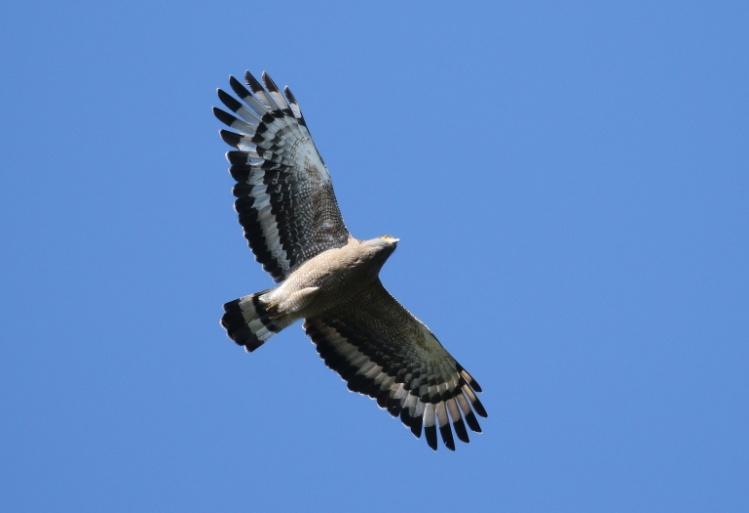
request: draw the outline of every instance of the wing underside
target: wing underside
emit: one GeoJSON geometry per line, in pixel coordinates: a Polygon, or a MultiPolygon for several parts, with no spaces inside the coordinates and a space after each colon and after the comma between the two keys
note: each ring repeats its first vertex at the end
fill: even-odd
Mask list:
{"type": "Polygon", "coordinates": [[[287,86],[282,94],[270,77],[264,73],[262,77],[265,87],[248,72],[245,76],[245,85],[232,76],[229,82],[236,97],[219,88],[218,96],[229,111],[214,108],[215,116],[233,130],[221,130],[222,139],[235,149],[227,153],[231,175],[237,182],[233,191],[236,198],[235,207],[248,242],[257,259],[276,281],[280,281],[306,260],[327,249],[344,245],[349,237],[338,207],[329,173],[316,149],[297,101],[287,86]]]}
{"type": "Polygon", "coordinates": [[[476,381],[443,347],[426,326],[408,312],[378,282],[360,298],[346,306],[305,321],[305,328],[326,364],[341,375],[348,384],[349,389],[375,398],[379,405],[401,420],[418,438],[423,432],[430,447],[437,449],[437,429],[445,446],[451,450],[455,448],[453,433],[463,442],[469,442],[467,427],[476,432],[482,431],[475,414],[485,417],[487,413],[476,395],[482,390],[476,381]]]}

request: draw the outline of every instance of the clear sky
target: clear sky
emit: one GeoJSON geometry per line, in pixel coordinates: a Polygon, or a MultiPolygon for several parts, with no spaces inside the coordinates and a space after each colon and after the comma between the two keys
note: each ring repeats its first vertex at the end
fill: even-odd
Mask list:
{"type": "Polygon", "coordinates": [[[430,3],[204,2],[29,2],[4,2],[0,9],[2,186],[0,190],[2,339],[0,350],[0,510],[10,512],[435,512],[746,513],[749,500],[749,3],[683,1],[430,3]],[[485,432],[457,450],[433,452],[369,399],[348,392],[339,377],[325,367],[298,325],[250,355],[231,343],[217,322],[224,302],[272,285],[248,250],[235,216],[219,123],[211,114],[216,89],[244,70],[269,71],[278,84],[291,84],[332,174],[346,224],[358,238],[395,234],[402,241],[382,272],[385,285],[433,330],[484,388],[485,432]]]}

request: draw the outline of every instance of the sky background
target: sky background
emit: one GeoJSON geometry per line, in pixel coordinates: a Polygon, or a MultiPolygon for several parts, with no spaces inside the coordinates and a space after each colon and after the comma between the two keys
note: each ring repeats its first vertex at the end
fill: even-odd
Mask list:
{"type": "Polygon", "coordinates": [[[0,356],[0,510],[11,512],[458,512],[748,512],[749,500],[749,3],[687,1],[434,3],[190,2],[28,2],[4,2],[0,8],[2,155],[0,198],[2,321],[0,356]],[[382,272],[385,285],[432,329],[481,384],[489,418],[471,444],[434,453],[370,400],[348,392],[340,378],[325,367],[298,325],[250,355],[231,343],[218,324],[222,303],[272,284],[250,254],[235,216],[219,123],[211,114],[216,88],[247,69],[270,72],[278,84],[291,84],[329,168],[347,225],[360,239],[391,233],[402,241],[382,272]]]}

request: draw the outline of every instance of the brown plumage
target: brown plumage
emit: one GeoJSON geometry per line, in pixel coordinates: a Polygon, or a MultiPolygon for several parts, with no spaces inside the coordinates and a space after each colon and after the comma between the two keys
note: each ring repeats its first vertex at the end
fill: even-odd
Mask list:
{"type": "Polygon", "coordinates": [[[234,179],[235,206],[250,246],[258,260],[277,282],[278,286],[226,303],[222,323],[233,340],[253,352],[273,335],[298,319],[304,319],[304,327],[326,364],[341,375],[351,390],[371,396],[394,416],[399,416],[418,438],[423,431],[430,447],[437,449],[437,429],[446,447],[454,449],[453,430],[460,441],[469,442],[467,429],[482,431],[473,412],[486,418],[486,411],[475,394],[482,390],[472,376],[447,352],[432,333],[389,294],[379,280],[379,270],[396,247],[398,240],[388,236],[361,241],[351,236],[342,221],[329,174],[315,146],[294,96],[287,87],[282,94],[267,74],[261,76],[264,86],[247,72],[244,85],[232,76],[229,83],[239,100],[219,89],[219,97],[231,113],[215,108],[216,116],[235,131],[222,130],[221,137],[236,150],[227,153],[234,179]]]}

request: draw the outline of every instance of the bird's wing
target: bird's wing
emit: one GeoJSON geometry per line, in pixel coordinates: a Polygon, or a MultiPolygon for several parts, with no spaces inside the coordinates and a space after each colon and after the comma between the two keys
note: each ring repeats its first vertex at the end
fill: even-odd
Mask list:
{"type": "Polygon", "coordinates": [[[257,259],[276,281],[280,281],[303,262],[327,249],[345,245],[349,236],[341,216],[334,193],[330,175],[312,139],[296,99],[287,86],[282,94],[269,76],[263,73],[264,88],[248,71],[245,76],[247,87],[234,77],[230,77],[230,85],[239,100],[222,90],[218,90],[219,98],[232,113],[214,107],[214,115],[234,131],[222,130],[221,137],[236,150],[227,152],[231,174],[237,182],[234,188],[235,207],[249,244],[257,259]]]}
{"type": "Polygon", "coordinates": [[[486,418],[487,413],[476,395],[481,389],[478,383],[443,347],[430,330],[396,301],[378,281],[346,306],[337,308],[317,317],[305,319],[305,329],[316,345],[318,352],[329,367],[339,373],[348,384],[349,389],[371,396],[394,416],[399,416],[418,438],[423,428],[428,444],[434,449],[438,448],[436,430],[439,429],[445,446],[453,450],[455,446],[450,424],[460,440],[469,441],[464,419],[470,429],[477,432],[481,431],[474,412],[486,418]]]}

